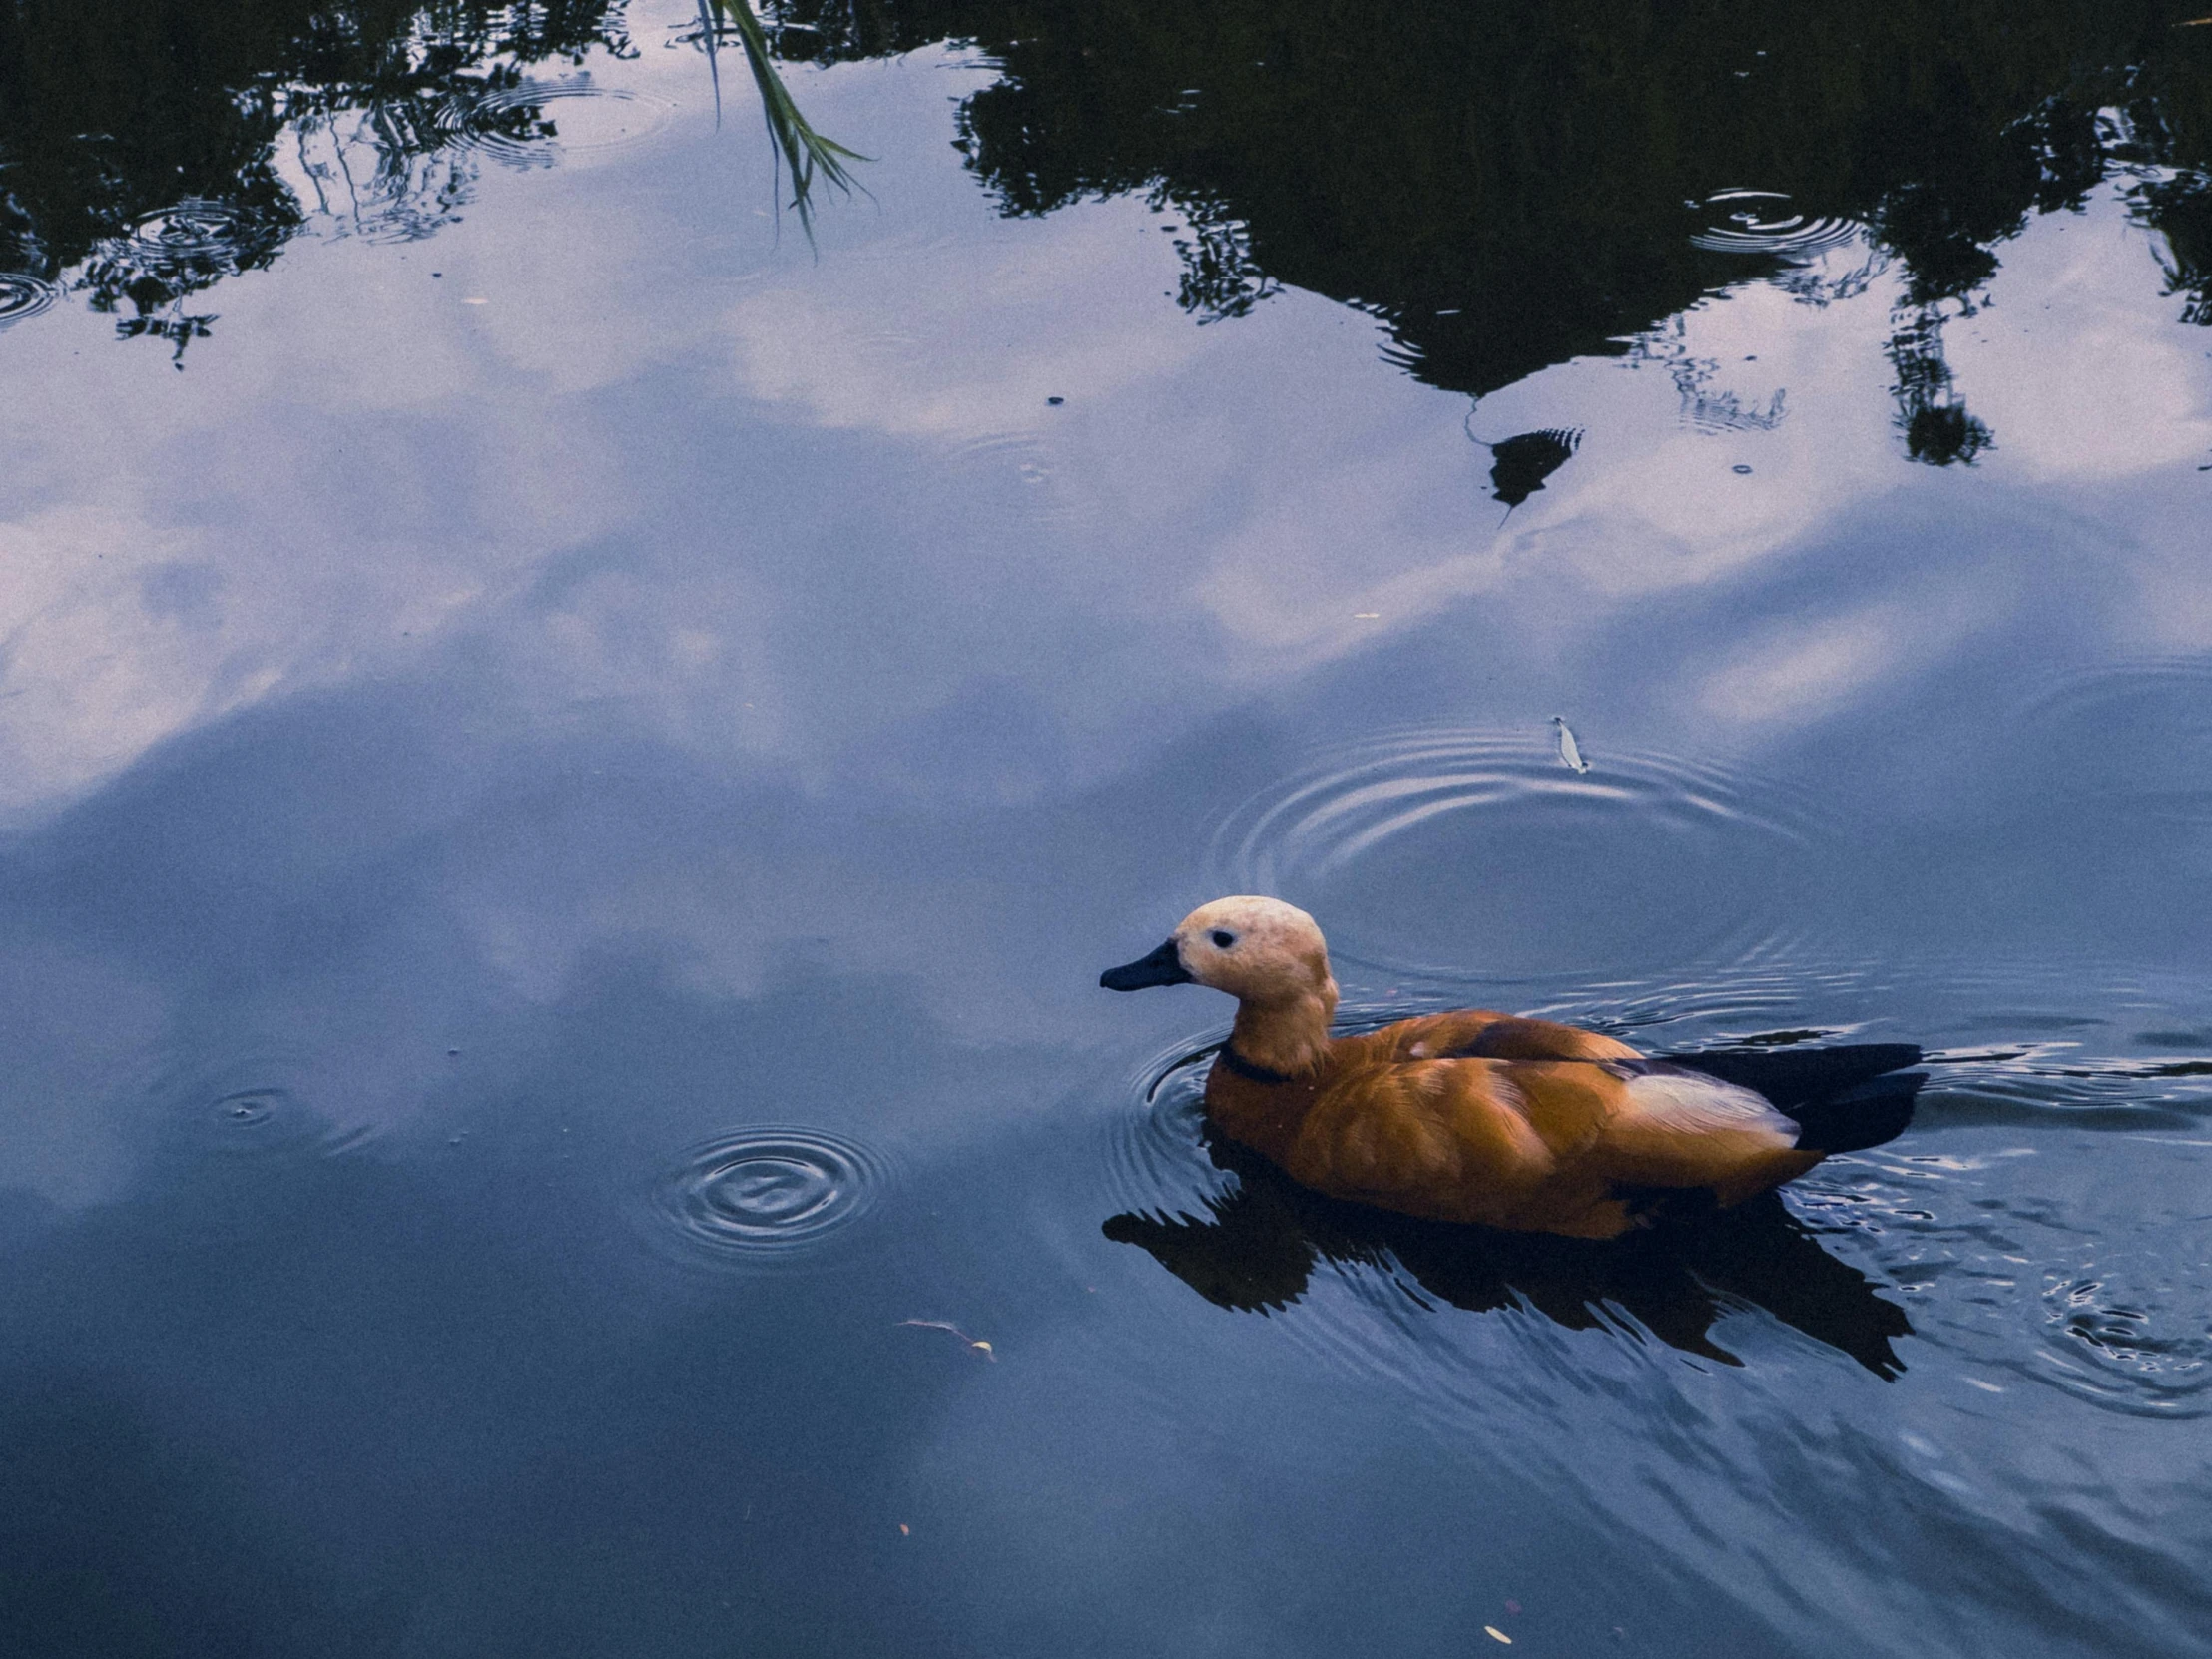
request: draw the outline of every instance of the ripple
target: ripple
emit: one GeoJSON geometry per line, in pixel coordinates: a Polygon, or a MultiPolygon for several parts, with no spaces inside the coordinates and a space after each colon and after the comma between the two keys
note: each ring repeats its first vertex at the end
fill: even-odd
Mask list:
{"type": "Polygon", "coordinates": [[[660,1185],[660,1209],[686,1242],[720,1256],[754,1256],[797,1250],[853,1221],[872,1205],[886,1174],[878,1155],[856,1143],[822,1130],[797,1127],[750,1126],[695,1146],[660,1185]]]}
{"type": "MultiPolygon", "coordinates": [[[[2129,777],[2151,785],[2192,778],[2212,756],[2212,657],[2174,656],[2105,664],[2052,678],[2022,705],[2021,719],[2067,729],[2113,777],[2129,777]]],[[[2101,789],[2106,781],[2100,777],[2091,787],[2101,789]]]]}
{"type": "Polygon", "coordinates": [[[2045,1166],[2043,1140],[1951,1154],[1922,1153],[1835,1160],[1791,1188],[1793,1207],[1826,1233],[1855,1236],[1910,1299],[1917,1333],[1974,1362],[2122,1414],[2167,1417],[2212,1415],[2212,1239],[2188,1194],[2212,1141],[2163,1142],[2142,1137],[2127,1210],[2083,1202],[2080,1192],[2031,1189],[2075,1185],[2070,1173],[2045,1166]]]}
{"type": "Polygon", "coordinates": [[[2189,942],[2208,915],[2203,896],[2212,870],[2212,657],[2152,657],[2055,677],[2019,710],[2019,722],[2040,765],[2016,785],[2029,809],[2061,823],[2079,857],[2110,871],[2158,871],[2159,897],[2140,916],[2136,936],[2168,933],[2186,961],[2197,957],[2189,942]]]}
{"type": "Polygon", "coordinates": [[[255,239],[257,227],[231,205],[210,199],[189,198],[137,222],[125,242],[126,249],[139,265],[155,271],[238,263],[255,239]]]}
{"type": "Polygon", "coordinates": [[[1944,1101],[1936,1114],[1943,1123],[2112,1132],[2173,1131],[2202,1134],[2212,1113],[2212,1060],[2196,1057],[2141,1058],[2094,1054],[2077,1040],[2013,1041],[1996,1048],[1932,1051],[1927,1060],[1940,1081],[1944,1101]]]}
{"type": "Polygon", "coordinates": [[[332,1155],[358,1147],[371,1133],[366,1125],[340,1123],[290,1084],[270,1078],[252,1081],[250,1076],[167,1086],[157,1092],[165,1102],[166,1139],[181,1151],[222,1156],[332,1155]]]}
{"type": "Polygon", "coordinates": [[[666,124],[676,105],[649,95],[581,80],[546,83],[525,82],[450,101],[439,114],[437,126],[454,143],[511,166],[533,167],[593,157],[643,142],[666,124]]]}
{"type": "Polygon", "coordinates": [[[1691,236],[1692,245],[1711,252],[1768,256],[1799,257],[1817,255],[1864,236],[1866,228],[1859,220],[1838,216],[1811,218],[1788,210],[1789,197],[1783,193],[1732,188],[1710,195],[1703,206],[1724,216],[1726,223],[1711,226],[1691,236]]]}
{"type": "Polygon", "coordinates": [[[1107,1153],[1108,1183],[1114,1203],[1140,1211],[1188,1209],[1221,1185],[1219,1175],[1208,1163],[1204,1143],[1204,1088],[1211,1062],[1224,1033],[1217,1031],[1209,1041],[1183,1040],[1155,1054],[1127,1078],[1111,1123],[1107,1153]]]}
{"type": "Polygon", "coordinates": [[[52,307],[59,295],[60,289],[53,283],[26,273],[0,273],[0,328],[4,328],[42,313],[52,307]]]}
{"type": "Polygon", "coordinates": [[[2098,665],[2052,676],[2027,699],[2020,711],[2023,717],[2058,720],[2082,718],[2133,725],[2147,715],[2181,713],[2199,733],[2212,733],[2212,656],[2159,656],[2098,665]]]}
{"type": "Polygon", "coordinates": [[[1216,832],[1211,863],[1214,890],[1280,893],[1318,912],[1338,956],[1388,972],[1474,983],[1523,985],[1601,975],[1616,985],[1705,961],[1740,971],[1786,950],[1785,928],[1817,867],[1818,836],[1811,812],[1789,791],[1718,765],[1620,749],[1597,737],[1589,773],[1562,768],[1550,729],[1536,724],[1525,731],[1434,729],[1384,736],[1342,750],[1240,805],[1216,832]]]}
{"type": "Polygon", "coordinates": [[[2212,1406],[2198,1397],[2212,1391],[2212,1329],[2198,1306],[2193,1319],[2176,1307],[2171,1274],[2141,1263],[2102,1269],[2100,1277],[2055,1276],[2044,1292],[2045,1340],[2065,1382],[2075,1391],[2124,1408],[2155,1415],[2199,1415],[2212,1406]]]}

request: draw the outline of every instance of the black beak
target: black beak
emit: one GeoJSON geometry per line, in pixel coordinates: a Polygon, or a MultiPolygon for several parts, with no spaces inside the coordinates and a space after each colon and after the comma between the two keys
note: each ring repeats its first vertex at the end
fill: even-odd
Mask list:
{"type": "Polygon", "coordinates": [[[1117,991],[1132,991],[1143,988],[1192,982],[1192,976],[1182,965],[1175,939],[1171,938],[1148,955],[1136,961],[1107,970],[1099,976],[1101,987],[1117,991]]]}

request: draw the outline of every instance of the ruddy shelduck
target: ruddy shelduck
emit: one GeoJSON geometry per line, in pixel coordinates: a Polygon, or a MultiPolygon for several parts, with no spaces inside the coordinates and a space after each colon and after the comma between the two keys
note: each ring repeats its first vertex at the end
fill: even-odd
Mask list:
{"type": "Polygon", "coordinates": [[[1906,1127],[1921,1076],[1898,1072],[1922,1057],[1911,1044],[1733,1050],[1650,1059],[1614,1037],[1544,1020],[1473,1009],[1411,1018],[1358,1035],[1331,1035],[1339,996],[1322,930],[1308,913],[1276,898],[1235,895],[1196,908],[1156,951],[1100,976],[1110,990],[1196,982],[1238,998],[1237,1016],[1205,1083],[1205,1109],[1217,1128],[1319,1193],[1436,1220],[1594,1239],[1613,1238],[1675,1209],[1734,1205],[1806,1173],[1829,1154],[1880,1144],[1906,1127]]]}

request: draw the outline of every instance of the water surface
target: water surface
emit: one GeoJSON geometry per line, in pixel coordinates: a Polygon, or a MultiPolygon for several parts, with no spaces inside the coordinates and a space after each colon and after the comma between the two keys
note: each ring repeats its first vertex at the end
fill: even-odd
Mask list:
{"type": "Polygon", "coordinates": [[[770,17],[790,88],[817,127],[868,156],[865,195],[791,214],[733,40],[711,65],[697,7],[19,6],[0,26],[0,1648],[32,1654],[1468,1653],[1497,1629],[1530,1654],[2204,1654],[2212,1386],[2212,586],[2211,32],[2169,5],[1640,9],[890,5],[770,17]],[[1917,1127],[1709,1230],[1601,1250],[1432,1229],[1315,1200],[1205,1138],[1196,1091],[1229,1009],[1195,988],[1110,998],[1095,983],[1201,899],[1277,890],[1329,928],[1352,1024],[1475,1002],[1589,1022],[1647,1046],[1912,1039],[1933,1055],[1917,1127]]]}

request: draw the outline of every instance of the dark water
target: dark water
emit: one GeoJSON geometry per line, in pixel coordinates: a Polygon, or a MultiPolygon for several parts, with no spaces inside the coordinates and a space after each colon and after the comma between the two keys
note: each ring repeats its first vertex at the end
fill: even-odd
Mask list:
{"type": "Polygon", "coordinates": [[[819,204],[819,256],[787,211],[734,44],[710,67],[694,7],[23,1],[0,16],[0,1653],[54,1655],[1456,1654],[2212,1654],[2212,32],[2175,5],[1470,6],[907,4],[771,18],[792,91],[819,128],[867,155],[867,196],[819,204]],[[1117,999],[1094,985],[1201,899],[1236,889],[1283,892],[1330,929],[1352,1020],[1478,1002],[1590,1022],[1655,1048],[1835,1035],[1927,1044],[1933,1073],[1917,1127],[1713,1228],[1602,1249],[1431,1229],[1317,1201],[1204,1142],[1195,1093],[1228,1005],[1191,988],[1117,999]]]}

